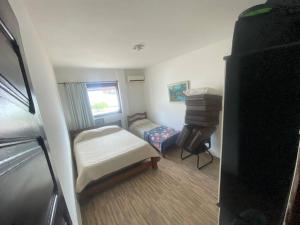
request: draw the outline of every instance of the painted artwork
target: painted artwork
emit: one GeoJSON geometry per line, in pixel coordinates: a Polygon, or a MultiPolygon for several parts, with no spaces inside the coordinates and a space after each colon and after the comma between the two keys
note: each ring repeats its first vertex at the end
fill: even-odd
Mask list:
{"type": "Polygon", "coordinates": [[[186,97],[185,98],[184,91],[185,91],[189,89],[189,81],[183,81],[185,82],[180,82],[173,84],[168,85],[169,96],[170,102],[184,102],[186,97]]]}

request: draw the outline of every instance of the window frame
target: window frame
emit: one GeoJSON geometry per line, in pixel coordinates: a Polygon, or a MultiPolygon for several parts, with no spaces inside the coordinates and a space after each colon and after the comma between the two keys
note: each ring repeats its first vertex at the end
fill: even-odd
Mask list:
{"type": "MultiPolygon", "coordinates": [[[[90,82],[86,83],[87,92],[92,91],[91,89],[97,90],[97,88],[101,89],[103,87],[114,87],[116,88],[118,103],[119,101],[119,111],[113,112],[102,113],[100,114],[94,115],[93,113],[93,116],[95,119],[103,117],[110,115],[118,114],[122,113],[122,104],[120,94],[119,82],[117,81],[101,81],[97,82],[90,82]]],[[[92,106],[90,105],[91,110],[92,110],[92,106]]]]}

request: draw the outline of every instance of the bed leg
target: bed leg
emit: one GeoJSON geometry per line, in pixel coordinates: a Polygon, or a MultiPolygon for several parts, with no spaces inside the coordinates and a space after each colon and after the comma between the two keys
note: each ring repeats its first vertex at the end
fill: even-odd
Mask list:
{"type": "Polygon", "coordinates": [[[161,159],[158,157],[152,157],[151,159],[152,169],[158,169],[158,167],[157,162],[161,159]]]}

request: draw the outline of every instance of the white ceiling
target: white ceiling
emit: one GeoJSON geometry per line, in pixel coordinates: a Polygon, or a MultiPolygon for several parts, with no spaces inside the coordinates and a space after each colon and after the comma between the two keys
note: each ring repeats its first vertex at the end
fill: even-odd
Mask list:
{"type": "Polygon", "coordinates": [[[253,5],[266,2],[262,0],[24,0],[39,34],[48,51],[52,63],[56,66],[63,66],[117,68],[143,68],[162,61],[200,48],[211,43],[232,37],[234,23],[240,12],[253,5]],[[141,42],[146,44],[145,50],[138,52],[133,50],[133,46],[141,42]]]}

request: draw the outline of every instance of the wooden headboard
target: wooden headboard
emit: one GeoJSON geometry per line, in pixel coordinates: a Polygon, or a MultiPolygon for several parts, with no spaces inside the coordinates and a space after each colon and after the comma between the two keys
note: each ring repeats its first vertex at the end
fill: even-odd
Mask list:
{"type": "Polygon", "coordinates": [[[82,129],[74,130],[69,131],[71,142],[72,144],[74,140],[77,135],[83,131],[95,129],[106,126],[110,126],[115,125],[121,127],[122,127],[122,123],[121,120],[117,120],[117,121],[112,122],[101,125],[98,125],[82,129]]]}
{"type": "Polygon", "coordinates": [[[70,135],[71,142],[73,145],[73,142],[76,136],[83,131],[95,129],[100,127],[95,126],[93,127],[91,127],[83,129],[73,130],[69,131],[70,135]]]}
{"type": "Polygon", "coordinates": [[[147,117],[147,113],[145,112],[143,113],[137,113],[130,116],[127,116],[128,127],[129,127],[135,122],[139,120],[146,119],[147,117]]]}

